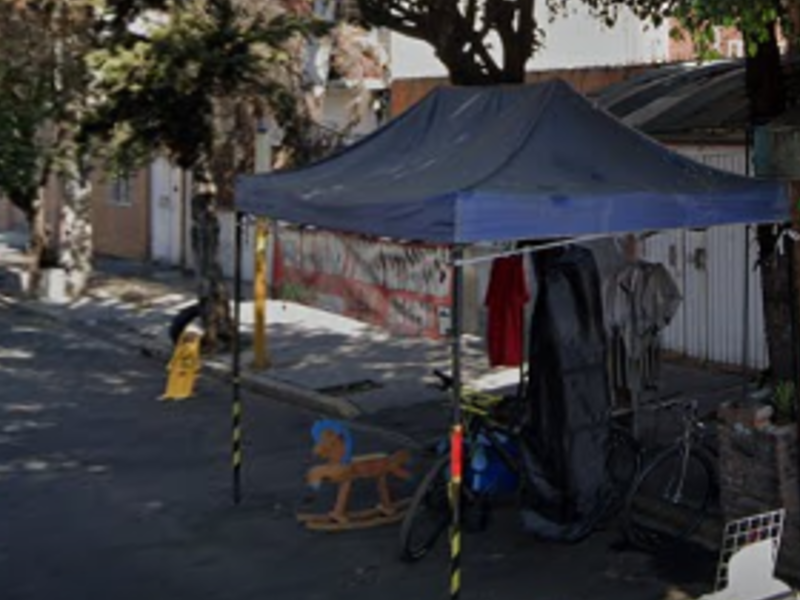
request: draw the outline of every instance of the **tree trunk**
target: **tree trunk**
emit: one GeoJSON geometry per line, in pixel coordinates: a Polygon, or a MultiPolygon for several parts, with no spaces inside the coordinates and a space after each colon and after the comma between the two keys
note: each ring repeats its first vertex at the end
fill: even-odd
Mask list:
{"type": "Polygon", "coordinates": [[[204,331],[204,349],[212,353],[220,345],[227,346],[233,338],[233,326],[230,313],[229,296],[219,259],[220,241],[220,229],[217,214],[217,193],[208,159],[203,157],[193,168],[192,219],[191,239],[195,262],[195,271],[199,304],[204,331]]]}
{"type": "Polygon", "coordinates": [[[29,235],[28,254],[29,259],[27,293],[34,294],[39,287],[42,267],[54,266],[56,261],[50,246],[51,241],[45,220],[43,196],[44,190],[40,188],[36,198],[27,203],[27,207],[24,212],[28,226],[29,235]]]}
{"type": "Polygon", "coordinates": [[[78,298],[85,290],[92,271],[93,247],[92,208],[92,185],[88,174],[81,164],[80,159],[74,159],[61,175],[61,179],[64,201],[60,217],[60,237],[61,243],[60,264],[67,272],[67,292],[70,298],[78,298]]]}
{"type": "MultiPolygon", "coordinates": [[[[791,279],[788,274],[788,256],[776,252],[777,235],[772,225],[760,225],[757,230],[764,316],[769,358],[773,377],[779,381],[792,379],[793,367],[791,313],[788,302],[791,279]]],[[[751,123],[755,127],[764,125],[783,113],[786,107],[786,98],[781,61],[776,32],[777,23],[772,25],[769,39],[759,44],[757,54],[746,59],[746,84],[751,110],[751,123]]]]}

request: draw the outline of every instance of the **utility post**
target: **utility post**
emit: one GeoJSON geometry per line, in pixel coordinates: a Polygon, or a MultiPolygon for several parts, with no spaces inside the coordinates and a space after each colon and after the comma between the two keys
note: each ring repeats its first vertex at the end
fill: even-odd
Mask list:
{"type": "MultiPolygon", "coordinates": [[[[262,370],[269,368],[271,361],[268,348],[266,326],[267,328],[268,269],[269,220],[260,216],[256,221],[255,234],[254,281],[254,352],[253,369],[262,370]]],[[[271,170],[272,152],[270,136],[265,121],[260,119],[258,125],[255,147],[255,173],[264,173],[271,170]]]]}

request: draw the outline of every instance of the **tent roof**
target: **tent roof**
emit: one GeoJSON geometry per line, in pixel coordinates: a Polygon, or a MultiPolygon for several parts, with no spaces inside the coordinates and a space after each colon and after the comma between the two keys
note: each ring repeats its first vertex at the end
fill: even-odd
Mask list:
{"type": "Polygon", "coordinates": [[[621,123],[559,80],[531,86],[471,88],[440,88],[383,128],[331,158],[298,170],[242,177],[237,184],[236,199],[238,210],[286,221],[347,232],[440,243],[466,243],[640,231],[647,230],[780,221],[788,218],[789,206],[786,187],[779,183],[744,178],[706,167],[674,153],[621,123]]]}

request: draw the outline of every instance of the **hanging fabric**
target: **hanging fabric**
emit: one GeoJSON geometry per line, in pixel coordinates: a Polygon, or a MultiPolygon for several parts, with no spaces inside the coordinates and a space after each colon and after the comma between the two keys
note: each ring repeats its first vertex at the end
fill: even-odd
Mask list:
{"type": "Polygon", "coordinates": [[[519,366],[524,360],[524,308],[530,298],[525,276],[522,255],[508,256],[493,260],[485,301],[488,310],[487,327],[487,338],[489,362],[492,367],[501,366],[519,366]]]}
{"type": "Polygon", "coordinates": [[[599,276],[594,258],[589,250],[573,246],[538,254],[536,264],[539,287],[531,325],[529,384],[527,394],[529,414],[523,429],[521,447],[525,461],[525,485],[522,501],[522,516],[525,529],[545,539],[567,541],[576,541],[589,534],[607,508],[611,495],[606,468],[610,404],[607,367],[607,350],[599,276]]]}

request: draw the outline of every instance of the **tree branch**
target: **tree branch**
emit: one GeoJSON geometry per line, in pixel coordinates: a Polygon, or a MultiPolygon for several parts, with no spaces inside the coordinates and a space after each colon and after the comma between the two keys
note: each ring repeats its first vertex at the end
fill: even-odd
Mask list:
{"type": "Polygon", "coordinates": [[[400,0],[358,0],[360,9],[368,22],[373,25],[386,27],[408,36],[426,41],[424,22],[421,7],[416,3],[404,3],[400,0]]]}

